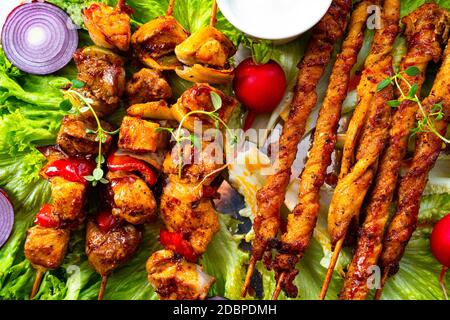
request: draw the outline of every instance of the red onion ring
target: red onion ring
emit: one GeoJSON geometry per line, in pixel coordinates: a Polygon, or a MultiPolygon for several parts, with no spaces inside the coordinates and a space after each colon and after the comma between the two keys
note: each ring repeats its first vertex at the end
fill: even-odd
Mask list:
{"type": "Polygon", "coordinates": [[[69,63],[78,45],[78,35],[76,27],[70,18],[64,11],[53,5],[46,3],[34,2],[21,5],[15,8],[9,15],[3,27],[1,36],[2,40],[3,49],[7,57],[16,67],[25,72],[40,75],[49,74],[59,70],[69,63]]]}
{"type": "Polygon", "coordinates": [[[8,197],[6,193],[0,188],[0,248],[5,244],[11,234],[14,222],[14,211],[13,206],[8,197]]]}

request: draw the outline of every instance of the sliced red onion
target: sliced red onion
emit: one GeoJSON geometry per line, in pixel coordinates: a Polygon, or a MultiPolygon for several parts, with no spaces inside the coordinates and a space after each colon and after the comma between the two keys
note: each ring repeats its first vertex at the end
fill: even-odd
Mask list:
{"type": "Polygon", "coordinates": [[[7,57],[17,68],[28,73],[42,75],[52,73],[62,68],[69,63],[78,45],[78,35],[76,27],[67,14],[62,10],[55,6],[48,3],[33,2],[21,5],[14,9],[8,17],[3,27],[1,36],[3,48],[7,57]]]}
{"type": "Polygon", "coordinates": [[[14,211],[13,206],[8,197],[6,193],[0,188],[0,248],[5,244],[11,234],[14,222],[14,211]]]}

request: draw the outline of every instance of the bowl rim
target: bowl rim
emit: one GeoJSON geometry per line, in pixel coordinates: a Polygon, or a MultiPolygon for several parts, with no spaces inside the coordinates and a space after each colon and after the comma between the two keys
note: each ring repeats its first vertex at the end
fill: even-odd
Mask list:
{"type": "MultiPolygon", "coordinates": [[[[324,3],[323,12],[319,15],[312,22],[308,24],[303,26],[302,30],[290,31],[275,37],[273,36],[267,36],[253,32],[248,32],[245,27],[245,23],[244,26],[239,19],[236,19],[236,15],[233,14],[229,5],[230,0],[217,0],[218,7],[227,20],[234,26],[242,32],[252,37],[260,39],[271,40],[282,40],[295,38],[310,29],[320,21],[326,13],[331,5],[332,0],[319,0],[319,1],[324,3]]],[[[316,2],[317,0],[311,0],[316,2]]],[[[242,0],[240,1],[246,1],[242,0]]]]}

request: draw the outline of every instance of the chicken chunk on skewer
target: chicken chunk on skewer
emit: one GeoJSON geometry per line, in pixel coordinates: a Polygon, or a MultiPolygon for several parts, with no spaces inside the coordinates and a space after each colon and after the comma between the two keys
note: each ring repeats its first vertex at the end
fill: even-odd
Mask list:
{"type": "Polygon", "coordinates": [[[149,67],[159,70],[172,70],[180,66],[180,64],[173,52],[176,46],[185,40],[189,34],[177,21],[172,15],[165,15],[148,22],[140,27],[132,36],[131,41],[134,53],[143,64],[149,67]]]}
{"type": "Polygon", "coordinates": [[[119,0],[117,4],[114,8],[101,3],[93,3],[82,11],[83,19],[84,22],[91,38],[96,45],[109,49],[116,49],[122,51],[128,51],[129,49],[131,36],[130,19],[129,14],[132,14],[132,9],[125,4],[125,0],[119,0]]]}
{"type": "Polygon", "coordinates": [[[116,171],[107,173],[107,178],[111,183],[111,190],[114,202],[112,211],[113,215],[133,224],[141,224],[154,219],[156,216],[156,201],[151,190],[145,182],[145,181],[136,175],[121,171],[116,171]]]}
{"type": "MultiPolygon", "coordinates": [[[[80,155],[92,155],[98,153],[99,142],[96,139],[96,135],[87,132],[97,130],[97,125],[94,119],[71,115],[68,115],[63,118],[60,130],[57,136],[57,143],[64,152],[71,156],[80,155]]],[[[102,149],[103,153],[107,153],[111,145],[112,141],[112,136],[106,133],[104,134],[107,135],[106,141],[102,145],[102,149]]],[[[103,128],[108,131],[112,130],[112,126],[106,122],[102,121],[101,123],[103,128]]]]}
{"type": "Polygon", "coordinates": [[[25,244],[25,256],[32,264],[36,269],[44,271],[48,269],[54,269],[59,267],[65,256],[69,241],[70,231],[67,229],[46,228],[39,225],[35,225],[27,231],[27,236],[25,244]]]}
{"type": "Polygon", "coordinates": [[[147,68],[143,68],[138,72],[133,74],[127,85],[126,94],[129,104],[131,105],[155,101],[169,99],[172,94],[171,88],[161,72],[147,68]]]}
{"type": "Polygon", "coordinates": [[[154,253],[148,260],[146,266],[148,274],[148,279],[160,297],[167,300],[190,300],[205,299],[211,286],[214,283],[215,279],[204,272],[201,266],[188,262],[170,250],[161,250],[154,253]]]}
{"type": "MultiPolygon", "coordinates": [[[[92,99],[94,103],[92,105],[99,117],[109,114],[116,109],[119,105],[120,100],[125,90],[126,83],[125,78],[124,62],[123,58],[109,50],[93,46],[78,49],[74,55],[74,59],[77,66],[78,74],[77,78],[85,84],[82,88],[76,88],[77,91],[86,98],[92,99]]],[[[71,101],[76,105],[78,101],[71,101]]]]}

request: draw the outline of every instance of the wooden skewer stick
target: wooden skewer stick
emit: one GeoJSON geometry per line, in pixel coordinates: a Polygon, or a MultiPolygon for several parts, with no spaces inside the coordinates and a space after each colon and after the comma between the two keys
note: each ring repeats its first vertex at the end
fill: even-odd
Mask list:
{"type": "Polygon", "coordinates": [[[103,298],[105,291],[108,279],[108,276],[104,275],[103,277],[102,275],[102,279],[100,287],[98,296],[98,300],[103,300],[103,298]]]}
{"type": "Polygon", "coordinates": [[[32,290],[30,295],[30,299],[33,299],[36,295],[39,290],[42,279],[45,271],[39,269],[37,272],[35,280],[33,284],[32,290]]]}
{"type": "Polygon", "coordinates": [[[168,8],[166,14],[168,16],[172,16],[173,14],[174,7],[175,1],[176,0],[170,0],[168,8]]]}
{"type": "Polygon", "coordinates": [[[448,300],[450,300],[449,299],[445,285],[444,281],[445,279],[445,275],[448,269],[446,266],[443,266],[440,275],[440,285],[443,291],[445,299],[448,300]]]}
{"type": "Polygon", "coordinates": [[[210,26],[214,27],[216,23],[217,19],[217,1],[215,0],[213,0],[212,7],[212,11],[210,21],[210,26]]]}
{"type": "Polygon", "coordinates": [[[281,286],[283,282],[286,275],[286,274],[284,271],[280,276],[277,282],[277,284],[272,296],[272,300],[277,300],[279,295],[281,291],[281,286]]]}
{"type": "Polygon", "coordinates": [[[321,290],[319,297],[320,300],[324,300],[334,271],[341,250],[344,242],[345,236],[344,236],[337,242],[331,258],[330,262],[321,290]]]}
{"type": "Polygon", "coordinates": [[[374,298],[374,300],[380,300],[384,287],[384,286],[389,274],[390,267],[386,267],[386,268],[384,271],[381,279],[380,288],[377,289],[374,298]]]}
{"type": "Polygon", "coordinates": [[[248,267],[246,276],[244,284],[241,292],[241,296],[244,297],[247,295],[247,292],[250,285],[251,278],[253,274],[256,263],[256,259],[252,256],[250,260],[250,263],[248,267]]]}

